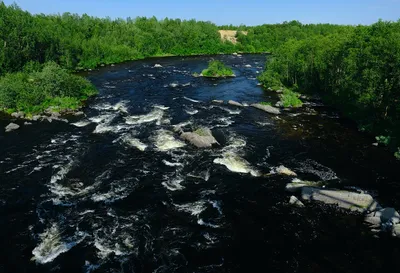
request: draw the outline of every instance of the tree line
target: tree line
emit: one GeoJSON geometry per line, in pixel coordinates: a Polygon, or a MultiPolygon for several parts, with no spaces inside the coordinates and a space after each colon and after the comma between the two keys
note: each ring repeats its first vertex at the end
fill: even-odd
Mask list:
{"type": "MultiPolygon", "coordinates": [[[[273,56],[267,63],[266,70],[259,78],[264,85],[273,89],[284,87],[303,92],[313,93],[317,92],[329,103],[342,111],[347,116],[358,122],[360,129],[376,134],[378,142],[391,146],[394,150],[400,144],[400,22],[388,22],[380,21],[369,26],[344,27],[323,33],[308,34],[304,37],[288,37],[287,41],[280,46],[275,48],[273,56]]],[[[400,154],[398,150],[395,155],[400,158],[400,154]]]]}

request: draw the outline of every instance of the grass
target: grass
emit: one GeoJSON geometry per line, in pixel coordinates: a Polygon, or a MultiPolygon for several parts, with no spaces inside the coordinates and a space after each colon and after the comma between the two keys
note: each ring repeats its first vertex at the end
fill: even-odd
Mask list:
{"type": "Polygon", "coordinates": [[[272,106],[271,102],[260,102],[259,104],[263,105],[272,106]]]}
{"type": "Polygon", "coordinates": [[[200,136],[209,136],[208,131],[204,128],[198,128],[198,129],[194,131],[194,133],[200,136]]]}
{"type": "Polygon", "coordinates": [[[205,77],[223,77],[234,76],[234,74],[231,68],[224,65],[222,62],[218,61],[213,61],[209,62],[208,68],[203,70],[201,74],[205,77]]]}

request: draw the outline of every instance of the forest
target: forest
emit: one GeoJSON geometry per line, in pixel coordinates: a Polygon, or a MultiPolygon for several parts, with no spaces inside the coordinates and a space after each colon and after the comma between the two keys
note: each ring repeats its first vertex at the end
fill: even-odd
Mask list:
{"type": "MultiPolygon", "coordinates": [[[[266,71],[258,78],[265,87],[275,89],[281,88],[302,93],[318,93],[327,102],[358,123],[361,130],[375,134],[379,142],[395,150],[399,145],[400,128],[399,124],[400,110],[399,98],[400,92],[400,22],[387,22],[381,21],[369,26],[354,26],[323,24],[305,24],[295,21],[251,27],[243,25],[239,26],[218,26],[210,22],[191,20],[146,18],[142,17],[122,19],[101,18],[67,13],[55,15],[33,15],[21,9],[16,5],[7,6],[0,1],[0,109],[33,111],[31,93],[35,93],[36,103],[43,103],[64,97],[75,98],[95,94],[86,81],[76,85],[76,80],[64,81],[65,92],[55,93],[47,92],[44,83],[50,82],[37,75],[52,77],[47,67],[57,67],[59,74],[67,78],[65,72],[86,69],[92,69],[103,64],[109,64],[155,56],[232,53],[237,52],[254,53],[271,52],[266,65],[266,71]],[[238,33],[238,44],[220,40],[219,29],[246,30],[248,35],[238,33]],[[68,82],[74,82],[75,88],[68,87],[68,82]]],[[[395,154],[400,158],[400,151],[395,154]]]]}

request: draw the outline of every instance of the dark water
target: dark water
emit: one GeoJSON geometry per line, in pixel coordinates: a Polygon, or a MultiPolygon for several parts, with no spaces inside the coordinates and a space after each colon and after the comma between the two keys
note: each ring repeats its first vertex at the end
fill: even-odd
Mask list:
{"type": "MultiPolygon", "coordinates": [[[[277,101],[276,95],[263,92],[255,78],[265,62],[264,55],[248,55],[243,57],[227,56],[215,57],[234,67],[237,77],[232,79],[212,80],[191,77],[192,73],[204,69],[210,57],[170,58],[139,61],[91,72],[88,76],[100,90],[100,95],[89,104],[85,117],[71,118],[69,124],[59,122],[35,124],[7,134],[0,132],[0,237],[1,246],[0,272],[320,272],[381,272],[399,268],[399,241],[384,235],[377,238],[363,225],[361,216],[321,205],[307,204],[306,208],[296,208],[288,205],[289,196],[283,189],[293,178],[277,175],[262,178],[256,175],[270,173],[273,168],[282,165],[294,170],[302,180],[322,181],[339,188],[355,187],[372,193],[382,205],[400,208],[398,172],[399,165],[386,150],[371,145],[374,140],[357,132],[355,125],[341,118],[333,111],[312,100],[302,109],[283,112],[280,119],[255,109],[212,104],[212,99],[233,100],[242,102],[277,101]],[[179,123],[186,132],[204,125],[210,128],[222,146],[201,151],[180,141],[174,131],[179,123]],[[163,68],[152,68],[158,62],[163,68]]],[[[3,118],[0,124],[3,128],[10,121],[3,118]]]]}

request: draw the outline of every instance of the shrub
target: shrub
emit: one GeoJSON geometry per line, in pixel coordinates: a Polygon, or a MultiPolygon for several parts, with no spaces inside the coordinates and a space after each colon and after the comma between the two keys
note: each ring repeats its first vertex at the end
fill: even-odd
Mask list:
{"type": "Polygon", "coordinates": [[[0,108],[8,112],[7,109],[14,109],[28,113],[34,113],[41,112],[50,106],[54,106],[59,109],[74,109],[78,108],[82,101],[97,93],[93,85],[84,78],[70,74],[69,72],[53,62],[44,64],[43,68],[35,63],[30,63],[25,67],[24,72],[4,75],[0,80],[0,108]]]}
{"type": "Polygon", "coordinates": [[[400,160],[400,148],[398,148],[398,152],[397,150],[394,155],[396,158],[396,159],[400,160]]]}
{"type": "Polygon", "coordinates": [[[391,138],[390,136],[384,136],[380,135],[382,136],[377,136],[375,137],[378,143],[386,146],[389,145],[391,138]]]}
{"type": "Polygon", "coordinates": [[[267,70],[264,72],[259,76],[258,75],[258,79],[264,87],[274,89],[272,90],[277,90],[281,89],[283,85],[279,79],[279,74],[270,70],[267,70]]]}
{"type": "Polygon", "coordinates": [[[218,61],[213,61],[209,62],[208,68],[203,70],[202,73],[203,76],[208,77],[219,77],[234,76],[234,74],[231,68],[224,65],[222,62],[218,61]]]}
{"type": "Polygon", "coordinates": [[[284,107],[301,107],[303,103],[302,102],[299,98],[300,96],[300,94],[293,91],[285,88],[283,92],[280,96],[284,107]]]}

